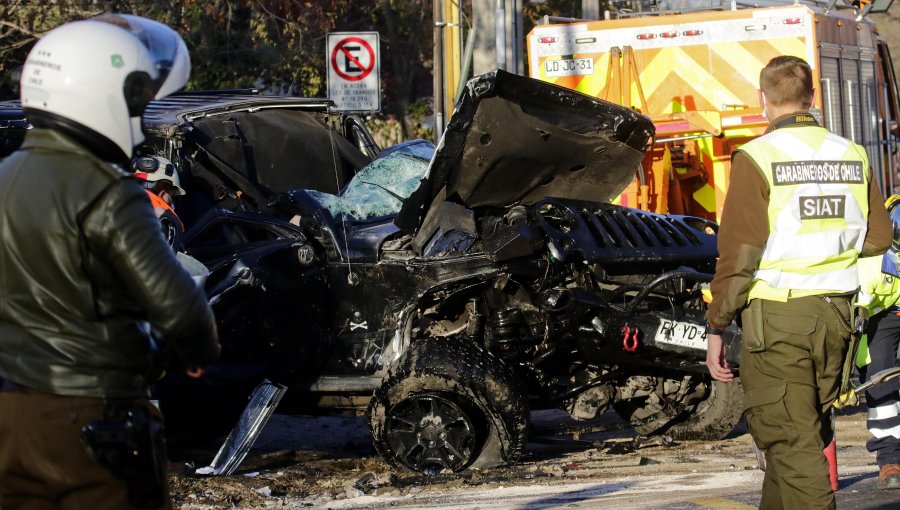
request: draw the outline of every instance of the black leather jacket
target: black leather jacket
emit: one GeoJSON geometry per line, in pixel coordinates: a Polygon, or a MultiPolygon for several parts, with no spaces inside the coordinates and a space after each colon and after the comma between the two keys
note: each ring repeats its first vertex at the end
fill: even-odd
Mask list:
{"type": "Polygon", "coordinates": [[[159,224],[143,188],[128,173],[100,159],[73,140],[55,131],[36,129],[29,132],[21,149],[0,163],[0,363],[0,376],[33,389],[64,395],[108,397],[146,397],[152,359],[147,324],[151,324],[186,367],[204,367],[217,358],[219,349],[214,319],[205,295],[178,263],[159,231],[159,224]]]}

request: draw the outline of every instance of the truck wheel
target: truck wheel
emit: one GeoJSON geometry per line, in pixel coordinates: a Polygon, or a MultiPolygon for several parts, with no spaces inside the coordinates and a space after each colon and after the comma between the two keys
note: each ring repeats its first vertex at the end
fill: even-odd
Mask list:
{"type": "Polygon", "coordinates": [[[401,361],[388,375],[371,400],[368,413],[374,445],[379,454],[395,467],[433,474],[446,469],[456,472],[471,467],[483,468],[513,463],[520,457],[526,442],[528,408],[517,378],[500,360],[471,342],[455,339],[428,338],[413,342],[401,361]]]}
{"type": "Polygon", "coordinates": [[[692,440],[720,440],[730,434],[740,420],[743,413],[743,394],[740,379],[736,377],[732,382],[726,383],[714,381],[708,398],[701,402],[694,411],[689,414],[685,420],[677,422],[668,429],[667,433],[675,439],[692,440]]]}
{"type": "Polygon", "coordinates": [[[630,422],[637,433],[643,435],[662,433],[670,435],[673,439],[716,440],[726,437],[740,421],[743,410],[742,391],[739,377],[729,383],[723,383],[716,381],[709,381],[711,388],[706,398],[680,405],[681,409],[676,409],[676,415],[670,420],[651,418],[655,411],[646,407],[644,399],[629,400],[615,403],[613,407],[619,416],[630,422]]]}

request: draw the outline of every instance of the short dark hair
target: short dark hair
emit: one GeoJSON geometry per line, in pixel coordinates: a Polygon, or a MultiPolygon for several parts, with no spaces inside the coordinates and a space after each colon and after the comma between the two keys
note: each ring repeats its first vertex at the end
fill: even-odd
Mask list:
{"type": "Polygon", "coordinates": [[[780,56],[772,59],[760,72],[760,88],[765,95],[767,101],[776,106],[781,106],[787,104],[800,104],[804,109],[808,109],[811,105],[810,99],[813,92],[812,70],[807,62],[801,58],[793,56],[780,56]]]}

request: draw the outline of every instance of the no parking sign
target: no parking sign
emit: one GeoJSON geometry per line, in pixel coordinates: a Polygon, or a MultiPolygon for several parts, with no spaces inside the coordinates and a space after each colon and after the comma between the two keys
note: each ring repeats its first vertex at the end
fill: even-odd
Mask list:
{"type": "Polygon", "coordinates": [[[335,32],[327,34],[326,62],[328,67],[327,81],[328,87],[328,97],[334,101],[338,110],[358,112],[380,110],[380,54],[379,34],[375,32],[335,32]]]}

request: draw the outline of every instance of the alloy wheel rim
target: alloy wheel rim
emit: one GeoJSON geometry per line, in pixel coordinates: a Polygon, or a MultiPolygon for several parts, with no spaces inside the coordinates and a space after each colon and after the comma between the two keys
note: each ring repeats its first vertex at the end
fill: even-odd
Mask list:
{"type": "Polygon", "coordinates": [[[398,461],[411,469],[429,474],[436,474],[445,469],[459,471],[469,464],[474,454],[476,439],[476,429],[469,414],[462,407],[452,400],[436,394],[423,394],[410,397],[395,405],[388,413],[386,423],[387,442],[395,453],[398,461]]]}

